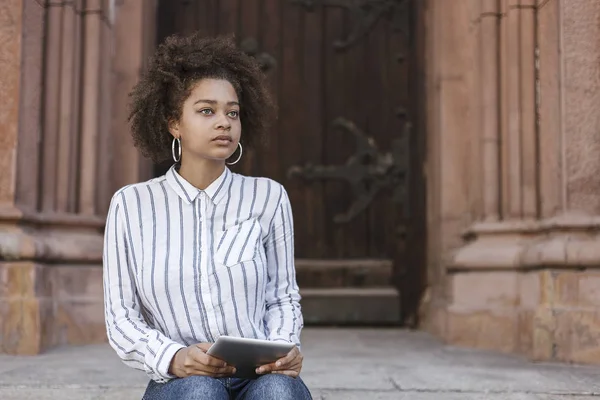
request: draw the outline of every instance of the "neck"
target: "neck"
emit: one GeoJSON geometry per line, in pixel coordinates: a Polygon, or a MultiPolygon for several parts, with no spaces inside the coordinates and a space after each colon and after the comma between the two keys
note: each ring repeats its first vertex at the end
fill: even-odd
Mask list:
{"type": "Polygon", "coordinates": [[[182,158],[179,173],[184,179],[200,190],[204,190],[222,174],[225,168],[225,162],[212,160],[203,159],[195,160],[182,158]]]}

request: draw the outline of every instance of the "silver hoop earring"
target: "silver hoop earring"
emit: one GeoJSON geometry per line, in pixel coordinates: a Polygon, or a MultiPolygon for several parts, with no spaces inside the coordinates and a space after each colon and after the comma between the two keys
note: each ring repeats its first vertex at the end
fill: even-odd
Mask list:
{"type": "Polygon", "coordinates": [[[241,158],[243,153],[243,149],[241,144],[242,143],[238,142],[239,150],[240,148],[240,153],[238,157],[234,162],[228,163],[226,164],[230,165],[233,165],[239,162],[241,158]]]}
{"type": "Polygon", "coordinates": [[[174,138],[172,142],[172,157],[175,163],[179,162],[181,160],[182,150],[180,139],[181,138],[174,138]],[[178,146],[178,152],[177,155],[175,149],[176,145],[175,147],[176,142],[178,146]]]}

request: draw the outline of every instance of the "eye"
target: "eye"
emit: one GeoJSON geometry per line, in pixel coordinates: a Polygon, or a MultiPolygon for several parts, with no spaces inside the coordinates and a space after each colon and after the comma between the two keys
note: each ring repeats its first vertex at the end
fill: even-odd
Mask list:
{"type": "Polygon", "coordinates": [[[213,114],[213,110],[209,108],[204,108],[206,109],[202,109],[198,111],[200,113],[205,115],[209,115],[213,114]]]}
{"type": "Polygon", "coordinates": [[[232,118],[238,118],[239,116],[239,111],[233,110],[228,113],[228,116],[232,118]]]}

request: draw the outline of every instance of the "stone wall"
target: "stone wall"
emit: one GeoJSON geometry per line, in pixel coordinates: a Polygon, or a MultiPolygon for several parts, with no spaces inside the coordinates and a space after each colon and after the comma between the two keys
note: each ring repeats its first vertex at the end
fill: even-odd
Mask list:
{"type": "MultiPolygon", "coordinates": [[[[427,156],[424,172],[427,183],[428,274],[430,286],[422,301],[424,327],[454,344],[527,354],[534,359],[600,363],[600,193],[600,3],[592,0],[424,0],[425,83],[427,122],[427,156]]],[[[138,157],[127,133],[126,97],[154,44],[156,1],[91,1],[53,2],[34,0],[7,0],[0,3],[0,94],[4,101],[0,114],[0,352],[34,354],[57,344],[105,341],[102,302],[101,257],[104,216],[111,195],[118,187],[150,177],[149,164],[138,157]]]]}
{"type": "Polygon", "coordinates": [[[454,344],[527,354],[534,359],[600,363],[600,290],[597,285],[600,268],[600,184],[600,3],[590,0],[571,2],[563,0],[454,0],[428,0],[427,8],[429,148],[427,167],[430,290],[423,302],[427,328],[454,344]]]}
{"type": "Polygon", "coordinates": [[[112,194],[117,188],[149,176],[149,164],[141,161],[130,142],[126,124],[126,98],[143,65],[144,53],[153,42],[154,2],[98,0],[59,2],[32,0],[11,0],[0,3],[0,94],[8,106],[1,107],[0,120],[0,282],[0,353],[36,354],[55,345],[105,341],[101,258],[102,254],[104,217],[112,194]]]}

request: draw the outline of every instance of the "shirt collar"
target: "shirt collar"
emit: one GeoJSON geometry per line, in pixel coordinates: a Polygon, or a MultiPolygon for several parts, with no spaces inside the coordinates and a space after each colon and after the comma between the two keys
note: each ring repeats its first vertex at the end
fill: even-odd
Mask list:
{"type": "Polygon", "coordinates": [[[166,174],[166,179],[171,188],[188,204],[192,203],[200,193],[204,192],[212,200],[214,204],[218,204],[225,195],[232,180],[232,174],[226,166],[224,172],[204,190],[198,189],[182,177],[178,172],[178,165],[174,164],[168,171],[166,174]]]}

